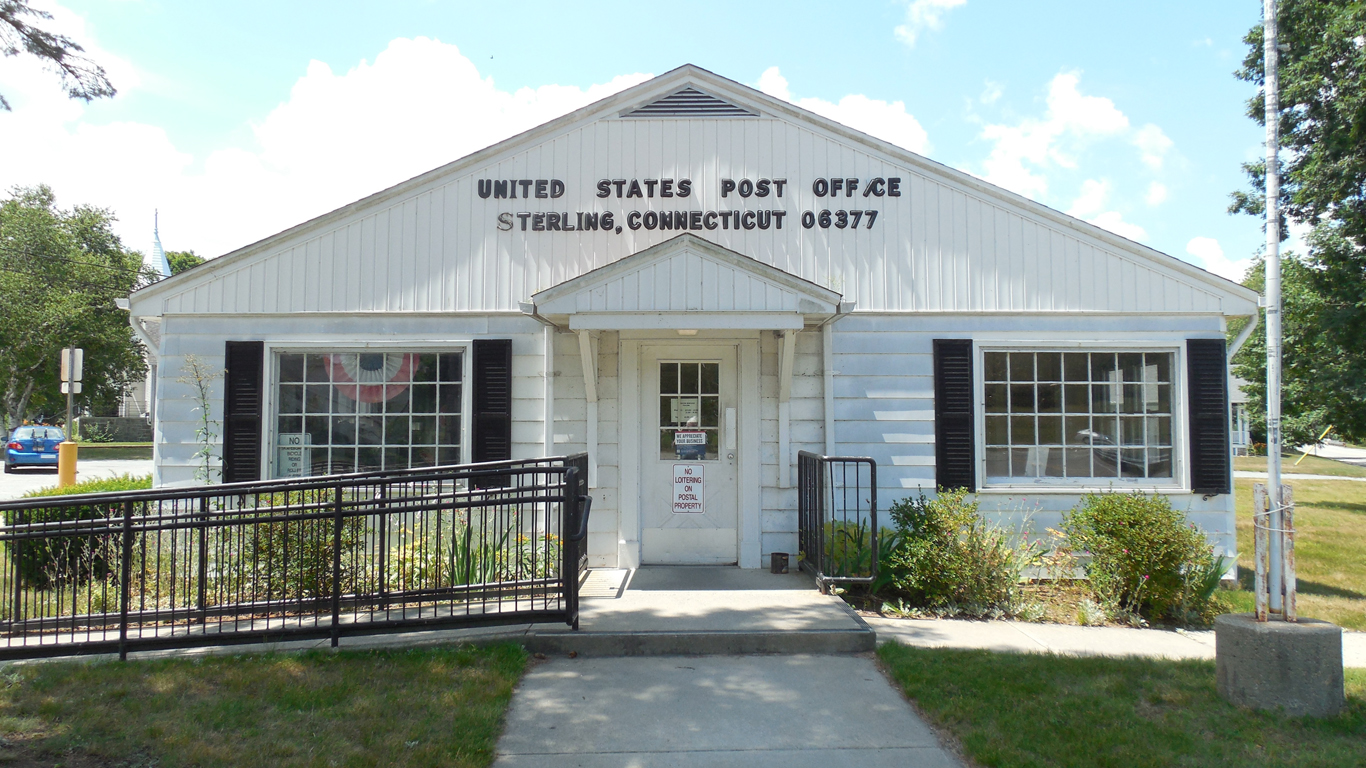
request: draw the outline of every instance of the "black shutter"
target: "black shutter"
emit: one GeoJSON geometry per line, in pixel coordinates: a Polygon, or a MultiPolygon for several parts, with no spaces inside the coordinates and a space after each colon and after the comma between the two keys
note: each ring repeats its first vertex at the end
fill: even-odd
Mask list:
{"type": "Polygon", "coordinates": [[[973,346],[971,340],[937,340],[933,342],[934,353],[936,485],[942,489],[962,488],[975,493],[976,464],[974,438],[975,430],[974,417],[973,346]]]}
{"type": "MultiPolygon", "coordinates": [[[[472,459],[475,463],[511,460],[512,388],[512,343],[510,339],[489,339],[473,341],[473,367],[472,459]]],[[[507,478],[499,477],[480,485],[493,486],[507,486],[507,478]]]]}
{"type": "Polygon", "coordinates": [[[224,438],[222,478],[224,482],[259,481],[261,466],[263,379],[263,341],[232,342],[228,341],[225,353],[224,438]]]}
{"type": "Polygon", "coordinates": [[[1226,494],[1231,492],[1231,477],[1226,350],[1224,339],[1189,339],[1187,343],[1189,419],[1189,445],[1192,492],[1203,494],[1226,494]]]}

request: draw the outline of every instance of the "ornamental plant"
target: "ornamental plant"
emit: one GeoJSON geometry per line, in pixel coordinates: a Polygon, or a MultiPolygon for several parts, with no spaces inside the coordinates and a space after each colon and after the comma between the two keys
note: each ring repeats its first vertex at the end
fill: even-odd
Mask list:
{"type": "Polygon", "coordinates": [[[1068,545],[1082,558],[1091,590],[1099,604],[1111,611],[1134,619],[1175,621],[1181,623],[1202,622],[1211,618],[1213,594],[1223,570],[1223,558],[1216,558],[1203,532],[1170,505],[1165,497],[1138,492],[1090,494],[1064,518],[1063,529],[1068,545]]]}
{"type": "Polygon", "coordinates": [[[1021,576],[1023,569],[1037,561],[1038,547],[1022,539],[1018,544],[1012,531],[981,519],[976,500],[970,501],[968,491],[941,489],[935,498],[903,498],[892,505],[889,511],[897,530],[881,558],[880,592],[898,598],[898,603],[944,615],[996,616],[1013,614],[1019,606],[1021,576]]]}

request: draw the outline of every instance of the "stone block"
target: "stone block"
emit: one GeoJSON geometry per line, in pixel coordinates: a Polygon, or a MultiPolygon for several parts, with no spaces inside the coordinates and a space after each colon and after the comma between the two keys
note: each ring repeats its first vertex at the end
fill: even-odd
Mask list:
{"type": "Polygon", "coordinates": [[[1262,710],[1279,708],[1291,716],[1332,717],[1345,706],[1341,628],[1323,621],[1302,618],[1297,622],[1273,621],[1257,622],[1253,614],[1225,614],[1215,619],[1217,684],[1220,695],[1233,704],[1262,710]]]}

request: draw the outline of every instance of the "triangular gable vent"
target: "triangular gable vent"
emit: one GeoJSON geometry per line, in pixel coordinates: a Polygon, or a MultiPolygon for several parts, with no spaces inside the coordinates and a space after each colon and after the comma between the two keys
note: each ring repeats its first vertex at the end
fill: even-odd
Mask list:
{"type": "Polygon", "coordinates": [[[630,112],[623,113],[621,117],[725,117],[729,116],[744,117],[757,117],[758,113],[726,101],[689,86],[630,112]]]}

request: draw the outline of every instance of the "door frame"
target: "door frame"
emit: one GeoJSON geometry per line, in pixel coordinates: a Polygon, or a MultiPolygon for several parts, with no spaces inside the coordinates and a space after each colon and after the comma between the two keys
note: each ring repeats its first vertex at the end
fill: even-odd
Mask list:
{"type": "Polygon", "coordinates": [[[736,351],[737,401],[737,550],[740,568],[761,568],[760,513],[761,508],[760,377],[759,331],[698,331],[697,335],[684,337],[670,331],[622,331],[620,335],[620,401],[618,433],[620,444],[620,534],[618,546],[618,567],[637,568],[641,565],[643,512],[640,500],[643,466],[641,459],[641,350],[643,346],[733,347],[736,351]]]}

